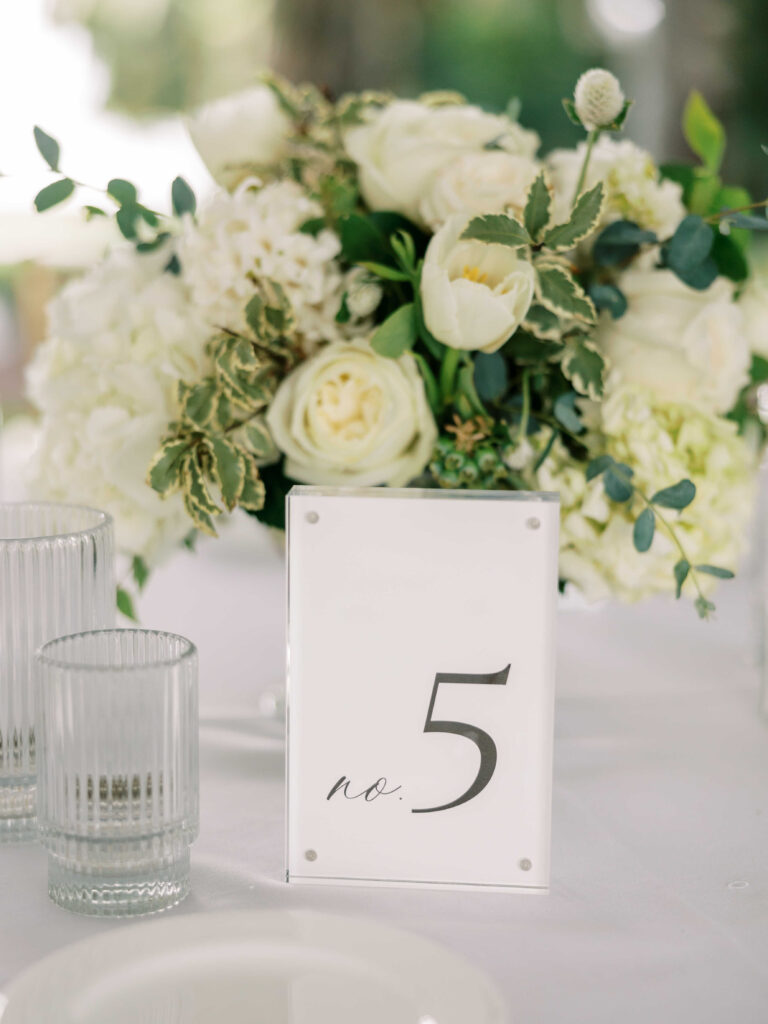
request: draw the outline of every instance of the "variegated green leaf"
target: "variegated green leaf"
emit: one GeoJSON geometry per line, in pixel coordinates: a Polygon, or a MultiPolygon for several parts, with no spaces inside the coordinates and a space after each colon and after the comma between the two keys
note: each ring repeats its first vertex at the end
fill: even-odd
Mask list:
{"type": "Polygon", "coordinates": [[[185,459],[184,468],[184,502],[186,510],[196,528],[212,536],[217,536],[213,521],[213,517],[218,515],[222,512],[212,499],[202,469],[193,453],[185,459]]]}
{"type": "Polygon", "coordinates": [[[531,239],[525,228],[515,218],[502,214],[492,214],[473,218],[462,234],[461,238],[480,241],[489,244],[498,244],[515,247],[530,244],[531,239]]]}
{"type": "Polygon", "coordinates": [[[235,507],[242,491],[245,479],[245,458],[243,454],[234,444],[223,438],[213,437],[210,441],[210,449],[213,455],[212,471],[217,484],[219,485],[224,503],[230,511],[235,507]]]}
{"type": "Polygon", "coordinates": [[[601,181],[591,189],[581,195],[577,201],[567,222],[552,226],[544,235],[542,241],[547,248],[561,251],[570,249],[593,232],[599,222],[602,211],[604,199],[604,189],[601,181]]]}
{"type": "Polygon", "coordinates": [[[586,337],[578,337],[570,342],[563,355],[561,365],[563,373],[570,381],[575,390],[593,400],[599,399],[603,392],[605,367],[605,360],[596,345],[586,337]]]}
{"type": "Polygon", "coordinates": [[[184,439],[172,439],[164,443],[151,462],[148,473],[148,484],[162,497],[166,497],[180,488],[183,469],[183,458],[189,447],[189,442],[184,439]]]}
{"type": "Polygon", "coordinates": [[[215,381],[211,378],[206,378],[203,382],[190,388],[182,383],[179,387],[179,397],[182,404],[183,416],[193,425],[201,429],[205,429],[212,419],[217,389],[215,381]]]}
{"type": "Polygon", "coordinates": [[[560,339],[563,329],[556,314],[540,304],[532,304],[525,316],[523,327],[537,338],[543,340],[556,341],[560,339]]]}
{"type": "Polygon", "coordinates": [[[551,263],[540,263],[537,267],[536,295],[539,301],[549,311],[565,318],[574,318],[591,324],[595,322],[596,316],[595,307],[582,288],[564,267],[551,263]]]}
{"type": "Polygon", "coordinates": [[[278,451],[271,434],[263,421],[254,420],[244,425],[241,432],[244,443],[250,453],[260,461],[271,461],[276,458],[278,451]]]}
{"type": "Polygon", "coordinates": [[[524,225],[533,241],[538,241],[540,234],[549,223],[551,203],[551,192],[543,170],[534,181],[529,190],[524,213],[524,225]]]}
{"type": "Polygon", "coordinates": [[[261,479],[254,459],[248,458],[245,462],[245,478],[238,504],[247,511],[252,512],[260,511],[263,507],[266,494],[264,483],[261,479]]]}

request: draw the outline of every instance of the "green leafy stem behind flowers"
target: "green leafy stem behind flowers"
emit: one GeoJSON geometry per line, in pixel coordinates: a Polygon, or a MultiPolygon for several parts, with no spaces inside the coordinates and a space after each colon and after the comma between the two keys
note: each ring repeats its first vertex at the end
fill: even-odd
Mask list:
{"type": "Polygon", "coordinates": [[[287,338],[293,322],[290,304],[281,287],[274,281],[254,281],[257,290],[244,311],[252,337],[224,328],[208,344],[213,370],[196,384],[179,383],[178,397],[180,414],[150,465],[147,483],[163,498],[182,490],[187,513],[198,530],[216,536],[214,519],[223,512],[221,504],[230,511],[237,506],[254,513],[263,509],[266,493],[259,467],[276,461],[278,454],[264,418],[279,383],[296,362],[297,355],[287,338]]]}
{"type": "Polygon", "coordinates": [[[663,514],[662,509],[683,510],[695,499],[696,486],[690,479],[683,479],[671,486],[661,489],[649,497],[633,481],[634,472],[627,464],[618,462],[610,454],[604,454],[592,460],[587,466],[586,477],[588,481],[601,476],[606,493],[611,500],[620,504],[629,504],[635,495],[640,499],[644,507],[634,522],[633,542],[637,552],[644,553],[650,549],[654,537],[657,519],[665,530],[674,544],[680,556],[673,569],[676,592],[678,600],[686,580],[690,579],[697,593],[695,607],[700,617],[706,620],[716,607],[704,594],[699,577],[700,573],[723,579],[732,579],[734,574],[729,570],[708,564],[693,565],[687,555],[682,542],[671,521],[663,514]]]}

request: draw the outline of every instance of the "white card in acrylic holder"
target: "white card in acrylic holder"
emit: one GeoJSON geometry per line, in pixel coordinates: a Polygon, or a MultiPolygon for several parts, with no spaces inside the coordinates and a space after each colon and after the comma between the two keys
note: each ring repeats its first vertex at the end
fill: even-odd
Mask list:
{"type": "Polygon", "coordinates": [[[547,892],[549,883],[551,784],[559,496],[545,493],[294,487],[288,498],[289,560],[288,812],[287,881],[294,883],[337,883],[547,892]]]}

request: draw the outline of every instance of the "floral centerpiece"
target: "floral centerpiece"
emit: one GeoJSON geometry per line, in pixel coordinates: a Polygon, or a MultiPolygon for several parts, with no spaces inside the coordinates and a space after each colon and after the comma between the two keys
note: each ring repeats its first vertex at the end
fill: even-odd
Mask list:
{"type": "MultiPolygon", "coordinates": [[[[221,514],[238,506],[272,526],[283,526],[284,497],[292,483],[557,490],[562,498],[560,575],[593,597],[639,598],[659,591],[688,592],[704,618],[712,611],[711,586],[733,574],[743,541],[763,429],[755,409],[755,388],[768,377],[768,297],[751,276],[746,254],[752,232],[768,223],[745,189],[721,182],[724,130],[699,94],[691,94],[683,127],[698,163],[660,167],[630,140],[618,139],[630,106],[613,74],[595,68],[582,76],[564,109],[587,133],[579,147],[540,155],[538,134],[518,124],[514,110],[492,115],[447,92],[405,101],[380,92],[349,95],[335,103],[314,88],[274,80],[206,107],[190,120],[190,132],[220,189],[201,209],[183,178],[172,182],[173,216],[165,217],[143,205],[134,184],[114,178],[105,189],[125,241],[85,276],[68,284],[50,307],[50,334],[29,369],[29,394],[43,415],[35,476],[49,497],[89,502],[112,512],[139,585],[162,552],[197,531],[214,535],[221,514]]],[[[40,211],[64,200],[79,186],[61,171],[59,144],[36,128],[37,145],[57,179],[35,198],[40,211]]]]}

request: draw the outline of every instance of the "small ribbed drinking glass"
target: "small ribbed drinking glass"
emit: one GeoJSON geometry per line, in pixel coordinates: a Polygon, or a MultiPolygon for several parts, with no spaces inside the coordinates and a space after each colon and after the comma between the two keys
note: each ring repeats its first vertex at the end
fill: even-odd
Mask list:
{"type": "Polygon", "coordinates": [[[104,916],[127,916],[163,910],[180,902],[189,893],[190,845],[198,833],[198,657],[193,643],[174,634],[138,629],[116,629],[79,634],[51,641],[38,651],[39,711],[38,821],[41,841],[48,851],[49,895],[57,904],[80,913],[104,916]]]}
{"type": "Polygon", "coordinates": [[[112,519],[105,513],[86,507],[40,503],[0,504],[0,842],[36,838],[35,813],[36,740],[35,717],[34,654],[40,644],[62,634],[114,625],[115,593],[112,519]]]}

